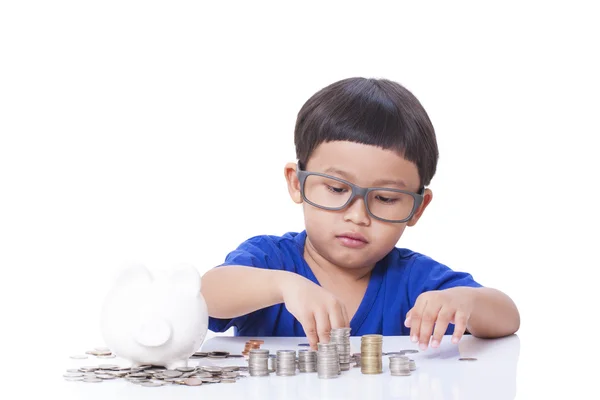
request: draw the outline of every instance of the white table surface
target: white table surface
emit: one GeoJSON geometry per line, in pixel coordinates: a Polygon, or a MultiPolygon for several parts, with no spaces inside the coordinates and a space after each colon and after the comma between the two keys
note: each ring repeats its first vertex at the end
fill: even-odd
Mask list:
{"type": "MultiPolygon", "coordinates": [[[[333,379],[319,379],[316,373],[299,373],[291,377],[280,377],[273,373],[268,377],[243,377],[233,384],[206,384],[196,387],[170,385],[161,387],[144,387],[120,379],[96,383],[72,382],[66,381],[60,375],[56,376],[58,393],[61,399],[77,398],[82,399],[240,399],[254,400],[277,399],[446,399],[514,399],[516,392],[516,377],[520,343],[517,334],[501,339],[485,340],[466,335],[458,345],[450,344],[450,337],[445,337],[440,348],[423,351],[408,356],[415,360],[417,368],[409,377],[390,376],[388,358],[383,356],[383,373],[376,375],[363,375],[358,368],[354,368],[333,379]],[[459,361],[459,357],[477,357],[477,361],[459,361]]],[[[201,346],[201,351],[228,351],[233,354],[240,354],[248,337],[226,337],[218,336],[208,340],[201,346]]],[[[297,345],[306,342],[306,338],[279,338],[265,337],[262,347],[270,349],[272,353],[280,349],[306,349],[297,345]]],[[[406,336],[398,337],[384,337],[383,351],[388,352],[418,348],[406,336]]],[[[64,369],[88,365],[111,364],[127,366],[127,362],[118,358],[112,359],[97,359],[93,357],[84,360],[68,359],[64,369]]],[[[218,359],[190,359],[189,365],[248,365],[244,358],[218,359]]],[[[360,337],[351,337],[352,353],[360,352],[360,337]]]]}

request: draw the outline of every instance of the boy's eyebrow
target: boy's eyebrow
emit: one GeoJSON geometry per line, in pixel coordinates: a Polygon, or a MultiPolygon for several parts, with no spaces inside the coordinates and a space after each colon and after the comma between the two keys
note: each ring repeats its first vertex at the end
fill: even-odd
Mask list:
{"type": "MultiPolygon", "coordinates": [[[[406,187],[406,183],[402,180],[397,180],[382,179],[376,180],[373,184],[373,186],[394,185],[402,187],[406,187]]],[[[332,173],[337,174],[341,176],[345,179],[349,181],[354,181],[354,177],[353,175],[341,170],[334,167],[328,167],[323,173],[332,173]]]]}

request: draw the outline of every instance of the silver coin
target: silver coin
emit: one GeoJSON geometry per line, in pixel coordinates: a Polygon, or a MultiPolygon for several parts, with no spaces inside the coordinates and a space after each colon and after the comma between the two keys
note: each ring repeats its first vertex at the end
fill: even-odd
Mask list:
{"type": "Polygon", "coordinates": [[[147,381],[139,383],[141,386],[150,387],[155,387],[164,386],[164,383],[160,382],[150,381],[147,381]]]}
{"type": "Polygon", "coordinates": [[[98,352],[108,352],[110,353],[111,351],[112,350],[106,347],[95,347],[94,350],[98,352]]]}
{"type": "Polygon", "coordinates": [[[109,355],[98,355],[97,358],[106,359],[116,358],[116,355],[112,354],[107,354],[109,355]]]}
{"type": "Polygon", "coordinates": [[[178,371],[180,371],[185,373],[188,372],[192,372],[196,370],[196,368],[194,367],[179,367],[175,369],[178,371]]]}
{"type": "Polygon", "coordinates": [[[217,366],[201,366],[200,368],[202,371],[212,373],[210,374],[220,373],[222,372],[222,368],[217,366]]]}
{"type": "Polygon", "coordinates": [[[173,370],[167,370],[161,373],[163,375],[170,378],[174,378],[179,377],[183,374],[181,371],[173,370]]]}
{"type": "Polygon", "coordinates": [[[92,383],[104,382],[102,381],[104,380],[97,378],[87,378],[87,377],[82,379],[83,382],[92,383]]]}
{"type": "Polygon", "coordinates": [[[97,372],[96,377],[105,380],[111,379],[115,379],[117,377],[111,374],[103,373],[102,374],[98,373],[97,372]]]}
{"type": "Polygon", "coordinates": [[[69,373],[79,373],[84,372],[79,369],[67,369],[66,372],[69,373]]]}
{"type": "Polygon", "coordinates": [[[403,349],[405,350],[401,350],[400,352],[402,355],[409,354],[414,354],[419,352],[418,350],[412,349],[403,349]]]}
{"type": "Polygon", "coordinates": [[[63,377],[82,377],[85,375],[81,372],[68,372],[64,374],[63,373],[63,377]]]}
{"type": "Polygon", "coordinates": [[[98,366],[99,369],[106,370],[112,370],[119,369],[119,367],[118,365],[110,364],[102,364],[98,366]]]}

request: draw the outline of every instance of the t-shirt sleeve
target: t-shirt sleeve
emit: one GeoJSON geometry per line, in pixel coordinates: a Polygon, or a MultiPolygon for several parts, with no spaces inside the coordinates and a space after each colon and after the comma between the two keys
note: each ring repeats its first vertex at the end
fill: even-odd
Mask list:
{"type": "MultiPolygon", "coordinates": [[[[256,237],[243,242],[238,248],[227,255],[224,262],[214,268],[231,265],[237,265],[268,269],[283,269],[283,259],[281,251],[273,240],[267,237],[256,237]]],[[[251,319],[256,318],[262,310],[257,311],[241,316],[229,319],[224,319],[209,317],[209,329],[214,332],[224,332],[234,326],[238,331],[251,319]]],[[[235,292],[230,294],[235,297],[235,292]]]]}
{"type": "MultiPolygon", "coordinates": [[[[483,285],[478,282],[467,272],[455,271],[444,265],[424,255],[416,255],[410,269],[408,294],[411,308],[413,307],[419,295],[425,292],[436,290],[442,290],[454,287],[464,286],[469,287],[482,287],[483,285]]],[[[454,325],[450,323],[446,334],[453,334],[454,325]]]]}

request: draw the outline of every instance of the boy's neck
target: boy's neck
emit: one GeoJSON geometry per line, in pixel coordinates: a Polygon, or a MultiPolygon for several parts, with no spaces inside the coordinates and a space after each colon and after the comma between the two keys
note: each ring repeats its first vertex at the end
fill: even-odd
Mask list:
{"type": "Polygon", "coordinates": [[[370,274],[374,267],[374,265],[355,268],[346,268],[340,267],[330,262],[323,257],[319,255],[315,248],[311,244],[309,239],[307,237],[304,249],[304,258],[315,275],[324,274],[330,277],[334,277],[346,281],[354,281],[352,282],[367,280],[370,278],[370,274]]]}

